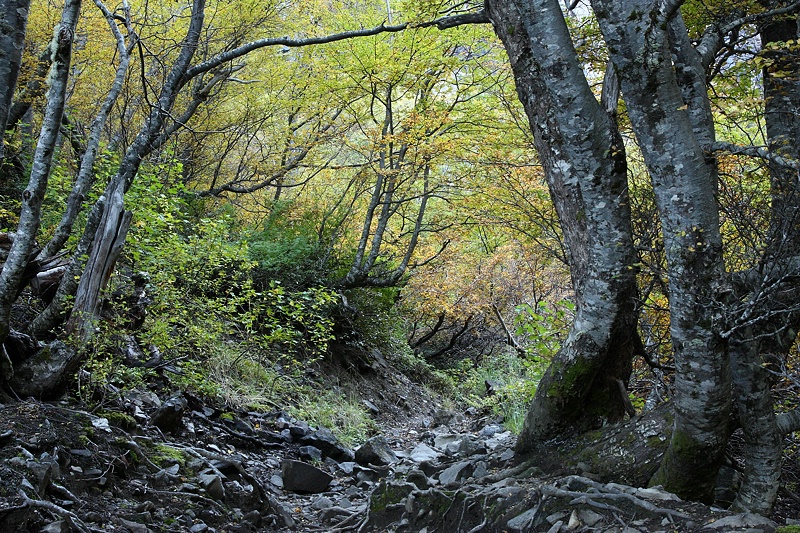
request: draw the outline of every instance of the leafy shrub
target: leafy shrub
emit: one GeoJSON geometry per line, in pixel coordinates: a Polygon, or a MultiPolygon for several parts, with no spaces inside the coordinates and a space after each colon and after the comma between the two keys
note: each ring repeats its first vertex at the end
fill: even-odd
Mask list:
{"type": "Polygon", "coordinates": [[[259,231],[252,232],[248,237],[249,259],[254,262],[254,280],[261,286],[266,286],[275,281],[293,289],[322,285],[327,281],[328,271],[328,264],[318,236],[314,217],[304,212],[298,214],[293,202],[276,202],[272,207],[270,214],[259,231]]]}

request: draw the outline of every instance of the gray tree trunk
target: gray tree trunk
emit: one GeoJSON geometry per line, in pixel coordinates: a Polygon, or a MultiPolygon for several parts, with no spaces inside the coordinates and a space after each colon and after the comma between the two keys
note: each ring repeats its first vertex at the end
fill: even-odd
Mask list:
{"type": "Polygon", "coordinates": [[[626,412],[626,394],[624,390],[630,375],[632,357],[640,345],[636,327],[634,254],[627,191],[625,150],[615,124],[593,94],[578,61],[559,3],[555,0],[488,1],[486,6],[488,15],[507,50],[515,76],[519,96],[527,113],[566,244],[577,305],[575,321],[567,338],[540,383],[518,441],[518,450],[525,452],[535,449],[542,441],[621,420],[626,412]]]}
{"type": "Polygon", "coordinates": [[[65,104],[73,40],[81,6],[80,0],[69,0],[64,7],[61,20],[56,30],[51,46],[53,60],[49,76],[50,84],[42,126],[35,153],[29,183],[23,194],[21,211],[15,239],[6,261],[0,274],[0,344],[4,341],[9,332],[11,308],[18,294],[23,277],[23,273],[31,257],[40,223],[41,205],[47,185],[65,104]]]}
{"type": "MultiPolygon", "coordinates": [[[[730,350],[739,417],[745,440],[744,457],[745,469],[741,487],[733,504],[734,509],[768,514],[775,502],[781,471],[783,435],[778,425],[770,392],[770,378],[767,368],[787,358],[797,336],[800,318],[796,303],[800,296],[795,279],[797,275],[793,259],[800,254],[800,184],[797,171],[774,160],[770,162],[771,208],[770,221],[765,252],[759,268],[758,282],[747,287],[746,292],[751,295],[737,310],[733,320],[749,325],[735,328],[731,336],[730,350]],[[752,315],[760,316],[759,321],[748,320],[752,315]]],[[[800,53],[791,47],[779,47],[771,52],[765,52],[773,62],[764,72],[764,98],[766,131],[770,153],[784,160],[800,161],[800,53]]],[[[766,21],[760,28],[762,49],[768,50],[770,44],[798,39],[798,17],[766,21]]]]}
{"type": "Polygon", "coordinates": [[[4,136],[7,125],[21,62],[30,0],[0,0],[0,163],[4,157],[4,136]]]}
{"type": "MultiPolygon", "coordinates": [[[[675,31],[676,13],[664,11],[664,7],[640,0],[609,1],[593,0],[592,5],[621,83],[623,97],[652,181],[660,214],[668,267],[671,336],[676,363],[675,384],[675,424],[669,448],[653,481],[685,498],[710,500],[728,436],[731,405],[731,376],[725,346],[715,331],[715,316],[719,314],[719,280],[725,279],[716,198],[716,175],[706,158],[698,133],[707,131],[695,117],[705,114],[703,99],[686,99],[676,76],[676,66],[670,53],[669,26],[675,31]]],[[[685,26],[676,30],[686,34],[685,26]]]]}
{"type": "Polygon", "coordinates": [[[193,0],[191,21],[186,36],[181,44],[180,52],[165,81],[156,104],[142,128],[127,151],[116,174],[104,191],[104,211],[94,237],[92,248],[77,290],[75,301],[66,329],[85,340],[91,335],[99,315],[101,296],[123,246],[130,225],[132,212],[125,210],[124,195],[132,184],[143,160],[159,143],[159,135],[181,89],[188,81],[186,74],[197,47],[204,19],[205,0],[193,0]]]}

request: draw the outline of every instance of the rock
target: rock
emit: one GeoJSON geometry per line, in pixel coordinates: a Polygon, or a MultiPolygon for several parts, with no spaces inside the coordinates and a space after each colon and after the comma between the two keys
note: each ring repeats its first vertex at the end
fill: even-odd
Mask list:
{"type": "Polygon", "coordinates": [[[488,467],[485,461],[477,461],[474,466],[475,466],[472,476],[473,478],[480,479],[484,477],[488,474],[488,467]]]}
{"type": "Polygon", "coordinates": [[[338,467],[344,474],[349,475],[353,474],[354,470],[357,465],[356,463],[351,461],[343,462],[337,464],[338,467]]]}
{"type": "Polygon", "coordinates": [[[322,460],[322,454],[321,450],[313,446],[301,446],[298,450],[299,455],[303,458],[311,460],[320,461],[322,460]]]}
{"type": "Polygon", "coordinates": [[[480,436],[486,438],[492,438],[495,434],[503,432],[502,426],[495,424],[491,424],[482,428],[480,432],[480,436]]]}
{"type": "Polygon", "coordinates": [[[457,449],[457,454],[466,457],[481,452],[486,453],[485,447],[480,444],[474,439],[471,436],[467,435],[460,442],[457,449]]]}
{"type": "Polygon", "coordinates": [[[333,507],[334,505],[333,501],[328,498],[324,496],[320,496],[313,501],[311,505],[312,509],[319,510],[327,509],[333,507]]]}
{"type": "Polygon", "coordinates": [[[424,443],[420,443],[413,449],[410,455],[410,459],[415,462],[420,463],[426,461],[433,461],[437,459],[439,455],[436,451],[424,443]]]}
{"type": "Polygon", "coordinates": [[[301,438],[300,441],[303,444],[314,446],[322,451],[323,455],[338,461],[350,461],[354,460],[355,456],[353,451],[341,445],[337,439],[330,430],[322,428],[301,438]]]}
{"type": "Polygon", "coordinates": [[[176,395],[164,402],[155,412],[151,418],[151,423],[163,431],[170,433],[175,432],[180,428],[183,416],[187,408],[187,400],[181,395],[176,395]]]}
{"type": "Polygon", "coordinates": [[[418,469],[412,469],[406,476],[406,481],[415,485],[418,489],[423,490],[429,488],[432,484],[428,477],[425,474],[425,473],[418,469]]]}
{"type": "Polygon", "coordinates": [[[508,442],[512,437],[512,432],[506,431],[502,433],[497,433],[490,438],[486,440],[485,445],[488,450],[492,451],[496,449],[500,446],[508,442]]]}
{"type": "Polygon", "coordinates": [[[461,461],[450,466],[440,473],[439,478],[439,482],[446,487],[457,486],[459,481],[470,476],[475,466],[469,461],[461,461]]]}
{"type": "Polygon", "coordinates": [[[747,513],[743,513],[722,518],[704,526],[703,529],[723,529],[727,531],[739,528],[765,527],[773,530],[777,526],[773,521],[759,515],[747,513]]]}
{"type": "Polygon", "coordinates": [[[436,434],[434,437],[434,447],[442,450],[446,451],[449,445],[456,444],[456,450],[458,445],[463,438],[463,435],[451,434],[436,434]]]}
{"type": "Polygon", "coordinates": [[[365,399],[361,401],[373,415],[377,415],[380,414],[380,410],[375,404],[368,400],[365,399]]]}
{"type": "Polygon", "coordinates": [[[144,525],[139,523],[126,520],[122,518],[118,518],[118,523],[132,533],[153,533],[148,527],[144,525]]]}
{"type": "Polygon", "coordinates": [[[213,474],[202,474],[197,477],[200,484],[209,496],[214,499],[220,501],[224,500],[225,496],[225,491],[223,486],[222,479],[219,475],[213,474]]]}
{"type": "Polygon", "coordinates": [[[40,533],[68,533],[71,529],[67,523],[63,521],[56,521],[58,522],[53,522],[46,525],[40,530],[40,533]]]}
{"type": "Polygon", "coordinates": [[[280,429],[288,429],[291,439],[296,441],[301,439],[312,433],[310,427],[307,423],[302,421],[299,421],[280,429]]]}
{"type": "Polygon", "coordinates": [[[499,455],[499,459],[504,462],[510,461],[510,460],[514,458],[515,454],[514,450],[511,448],[509,448],[505,450],[499,455]]]}
{"type": "Polygon", "coordinates": [[[290,529],[294,529],[296,525],[291,512],[286,506],[282,504],[276,499],[270,495],[266,495],[266,497],[269,502],[271,508],[275,513],[279,522],[283,524],[283,526],[290,529]]]}
{"type": "Polygon", "coordinates": [[[508,529],[512,531],[531,531],[530,527],[538,511],[538,507],[534,507],[511,519],[507,523],[508,529]]]}
{"type": "Polygon", "coordinates": [[[588,527],[593,527],[605,517],[603,515],[593,511],[590,509],[581,509],[579,513],[580,520],[588,527]]]}
{"type": "Polygon", "coordinates": [[[655,487],[643,488],[637,488],[634,493],[636,496],[650,500],[663,500],[680,501],[680,498],[674,494],[666,491],[660,486],[653,486],[655,487]]]}
{"type": "Polygon", "coordinates": [[[388,442],[384,436],[376,436],[371,438],[356,450],[355,455],[356,462],[362,465],[370,465],[385,466],[397,462],[398,458],[390,447],[388,442]]]}
{"type": "Polygon", "coordinates": [[[284,490],[313,493],[320,493],[325,491],[328,487],[333,478],[331,475],[307,463],[301,461],[291,460],[284,460],[282,463],[282,474],[283,486],[284,490]]]}
{"type": "Polygon", "coordinates": [[[347,517],[352,515],[354,511],[336,506],[324,509],[320,514],[320,520],[324,523],[329,523],[338,522],[347,517]]]}
{"type": "Polygon", "coordinates": [[[253,510],[241,516],[241,522],[243,522],[251,525],[257,528],[261,520],[261,513],[257,510],[253,510]]]}

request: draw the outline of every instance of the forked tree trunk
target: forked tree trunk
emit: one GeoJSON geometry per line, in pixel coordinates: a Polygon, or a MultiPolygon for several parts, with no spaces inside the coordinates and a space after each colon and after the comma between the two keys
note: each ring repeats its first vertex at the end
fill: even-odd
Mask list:
{"type": "Polygon", "coordinates": [[[558,0],[517,0],[508,2],[491,0],[487,4],[487,13],[506,48],[513,69],[519,95],[527,114],[567,247],[576,302],[576,318],[568,336],[540,383],[518,441],[518,450],[524,452],[535,449],[542,441],[621,420],[626,415],[627,395],[625,388],[630,375],[632,358],[640,345],[637,329],[634,257],[627,186],[625,150],[615,124],[594,96],[578,61],[558,0]]]}

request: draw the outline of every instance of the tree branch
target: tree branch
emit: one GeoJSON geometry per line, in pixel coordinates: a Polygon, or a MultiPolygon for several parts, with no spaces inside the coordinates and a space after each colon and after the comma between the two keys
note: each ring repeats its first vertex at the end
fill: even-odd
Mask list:
{"type": "Polygon", "coordinates": [[[726,142],[715,142],[706,146],[705,149],[708,153],[725,152],[735,155],[743,155],[763,159],[775,164],[800,171],[800,161],[783,157],[771,152],[765,147],[738,145],[726,142]]]}
{"type": "Polygon", "coordinates": [[[800,2],[795,2],[785,7],[744,16],[730,21],[726,24],[722,26],[715,24],[708,27],[701,38],[696,48],[702,59],[703,64],[706,69],[710,66],[717,52],[725,45],[724,39],[727,34],[745,25],[757,22],[766,19],[786,14],[794,13],[800,10],[800,2]]]}
{"type": "Polygon", "coordinates": [[[357,37],[364,37],[377,35],[385,33],[395,33],[412,28],[436,27],[441,30],[468,24],[480,24],[490,22],[484,10],[476,12],[443,17],[430,21],[419,23],[406,22],[394,25],[381,24],[375,27],[342,32],[325,36],[302,38],[281,37],[260,39],[246,44],[218,55],[189,69],[183,79],[187,81],[198,75],[213,69],[224,63],[238,58],[260,48],[275,46],[282,46],[293,48],[332,43],[357,37]]]}

